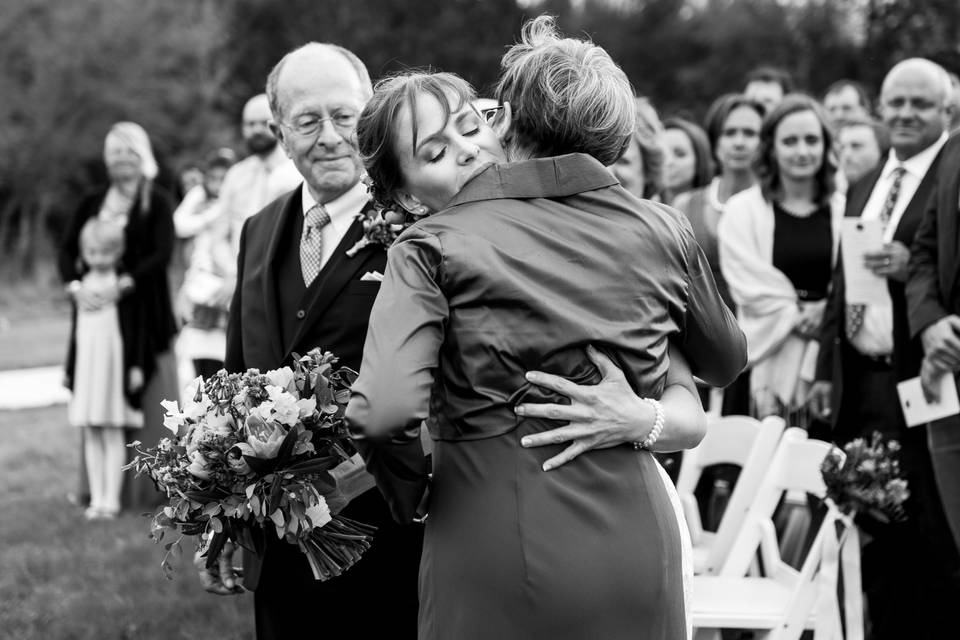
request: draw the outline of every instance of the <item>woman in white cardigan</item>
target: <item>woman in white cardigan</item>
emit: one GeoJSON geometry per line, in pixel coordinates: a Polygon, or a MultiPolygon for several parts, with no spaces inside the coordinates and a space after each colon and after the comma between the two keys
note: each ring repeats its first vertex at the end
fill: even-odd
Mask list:
{"type": "Polygon", "coordinates": [[[833,189],[835,168],[830,158],[831,135],[821,108],[810,97],[797,94],[787,96],[766,118],[760,132],[760,147],[755,166],[758,184],[729,198],[717,229],[721,269],[738,308],[738,318],[747,337],[751,378],[751,413],[760,418],[774,414],[785,418],[790,425],[807,427],[809,418],[805,405],[816,359],[817,338],[838,243],[838,224],[844,205],[833,189]]]}

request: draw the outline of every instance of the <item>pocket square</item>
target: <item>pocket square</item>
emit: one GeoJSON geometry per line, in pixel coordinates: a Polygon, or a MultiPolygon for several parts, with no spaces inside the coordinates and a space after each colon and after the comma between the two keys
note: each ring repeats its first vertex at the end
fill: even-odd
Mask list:
{"type": "Polygon", "coordinates": [[[384,275],[378,271],[369,271],[364,274],[360,279],[360,281],[367,281],[380,282],[384,280],[384,275]]]}

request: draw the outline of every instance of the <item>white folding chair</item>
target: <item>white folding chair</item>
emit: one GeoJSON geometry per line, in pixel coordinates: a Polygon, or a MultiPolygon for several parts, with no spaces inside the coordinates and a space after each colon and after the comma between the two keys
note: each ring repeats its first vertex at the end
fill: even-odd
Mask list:
{"type": "Polygon", "coordinates": [[[677,482],[677,488],[690,532],[693,546],[694,573],[710,575],[718,573],[742,525],[785,426],[781,418],[771,416],[762,422],[747,416],[708,416],[707,432],[702,442],[695,448],[684,453],[677,482]],[[740,466],[741,470],[716,532],[704,531],[694,491],[705,467],[717,464],[732,464],[740,466]]]}
{"type": "MultiPolygon", "coordinates": [[[[813,629],[816,640],[839,640],[843,637],[836,588],[840,551],[847,555],[859,553],[858,544],[845,544],[847,531],[853,530],[853,524],[840,514],[830,501],[826,501],[827,513],[799,572],[781,561],[772,516],[784,491],[802,491],[825,499],[825,488],[819,468],[831,445],[817,440],[809,440],[803,429],[791,428],[785,431],[746,517],[744,525],[718,575],[693,577],[692,616],[697,640],[719,637],[719,628],[759,630],[760,637],[770,640],[796,640],[805,629],[813,629]],[[763,562],[765,577],[754,577],[745,575],[758,548],[763,562]],[[844,535],[837,539],[837,523],[844,525],[844,535]]],[[[845,586],[846,597],[853,600],[847,603],[846,638],[860,640],[863,636],[859,576],[844,576],[850,579],[845,586]]]]}

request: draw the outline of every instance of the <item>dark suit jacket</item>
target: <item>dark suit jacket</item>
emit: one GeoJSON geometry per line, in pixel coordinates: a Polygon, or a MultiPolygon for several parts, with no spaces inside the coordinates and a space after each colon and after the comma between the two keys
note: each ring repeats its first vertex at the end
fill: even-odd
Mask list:
{"type": "MultiPolygon", "coordinates": [[[[370,245],[351,258],[345,254],[363,235],[362,225],[355,221],[336,250],[308,289],[299,308],[281,308],[278,271],[281,260],[297,250],[284,242],[292,216],[301,215],[301,192],[299,188],[278,199],[245,222],[241,236],[236,289],[232,301],[228,326],[225,366],[230,372],[241,372],[253,367],[265,371],[289,365],[292,352],[303,354],[316,346],[332,352],[340,358],[339,364],[359,369],[370,311],[379,288],[379,283],[359,280],[368,271],[385,272],[386,252],[382,246],[370,245]],[[296,316],[300,326],[287,343],[283,344],[281,326],[284,314],[296,316]]],[[[262,558],[248,553],[244,556],[245,586],[255,589],[259,581],[262,558]]],[[[358,520],[364,520],[363,514],[353,514],[358,520]]]]}
{"type": "Polygon", "coordinates": [[[958,245],[958,212],[960,200],[960,135],[953,135],[942,151],[940,164],[936,177],[935,193],[929,202],[914,241],[911,253],[910,273],[906,288],[910,334],[918,339],[923,330],[947,315],[960,313],[960,293],[957,289],[958,275],[960,271],[960,253],[958,245]]]}
{"type": "MultiPolygon", "coordinates": [[[[831,405],[834,409],[831,419],[836,420],[842,398],[842,352],[847,342],[845,327],[845,287],[842,259],[838,256],[822,324],[816,378],[833,382],[831,405]]],[[[918,345],[911,339],[907,321],[907,304],[904,284],[888,278],[888,289],[891,297],[893,310],[893,367],[897,381],[916,376],[919,370],[920,356],[918,345]]],[[[928,202],[935,189],[935,178],[943,153],[942,149],[925,175],[899,221],[892,240],[911,246],[928,202]]],[[[884,169],[882,164],[850,187],[845,210],[845,217],[860,217],[884,169]]]]}

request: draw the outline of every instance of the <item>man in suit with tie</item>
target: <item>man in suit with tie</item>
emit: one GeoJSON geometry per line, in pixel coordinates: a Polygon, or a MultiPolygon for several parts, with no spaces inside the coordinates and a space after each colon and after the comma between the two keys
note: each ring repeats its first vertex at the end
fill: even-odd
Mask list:
{"type": "Polygon", "coordinates": [[[919,347],[910,339],[904,287],[912,242],[933,189],[940,156],[947,139],[949,81],[943,68],[925,59],[909,59],[894,66],[882,83],[880,113],[890,129],[892,148],[886,161],[852,185],[847,195],[846,217],[882,221],[884,246],[863,256],[864,266],[887,281],[886,296],[870,304],[852,304],[847,300],[842,261],[838,260],[822,327],[816,382],[810,394],[813,412],[832,425],[832,439],[841,444],[876,431],[901,443],[900,463],[910,485],[906,522],[883,524],[867,516],[861,522],[872,539],[863,550],[864,583],[874,638],[939,637],[952,617],[948,602],[959,594],[951,580],[951,566],[957,563],[938,496],[923,429],[908,430],[897,398],[896,382],[917,375],[920,367],[919,347]]]}
{"type": "MultiPolygon", "coordinates": [[[[237,284],[230,312],[225,365],[230,372],[254,367],[264,371],[290,364],[292,352],[303,353],[318,346],[340,356],[340,364],[359,369],[371,307],[380,287],[374,274],[382,274],[387,260],[384,246],[371,244],[348,257],[347,253],[364,235],[357,215],[372,206],[360,180],[363,168],[356,144],[356,122],[373,89],[364,64],[351,52],[335,45],[310,43],[286,55],[269,74],[267,89],[276,137],[305,182],[246,221],[240,239],[237,284]]],[[[336,637],[354,635],[371,613],[393,627],[392,638],[415,638],[417,625],[417,582],[423,525],[398,525],[391,519],[387,505],[371,481],[370,488],[347,504],[342,514],[378,528],[371,547],[356,565],[340,576],[324,582],[315,581],[305,557],[297,547],[268,534],[263,556],[244,552],[244,587],[253,590],[258,640],[284,640],[301,636],[304,628],[316,629],[310,636],[336,637]]],[[[237,591],[228,548],[215,570],[207,571],[199,564],[201,581],[209,591],[226,595],[237,591]]]]}
{"type": "MultiPolygon", "coordinates": [[[[909,277],[906,289],[911,334],[922,341],[924,356],[921,368],[921,378],[925,394],[931,400],[939,399],[938,384],[944,375],[956,376],[960,366],[960,253],[960,145],[960,136],[955,134],[944,148],[934,191],[915,238],[911,256],[909,277]]],[[[950,522],[956,546],[960,548],[960,418],[953,416],[931,423],[927,426],[929,446],[944,508],[950,522]]]]}

